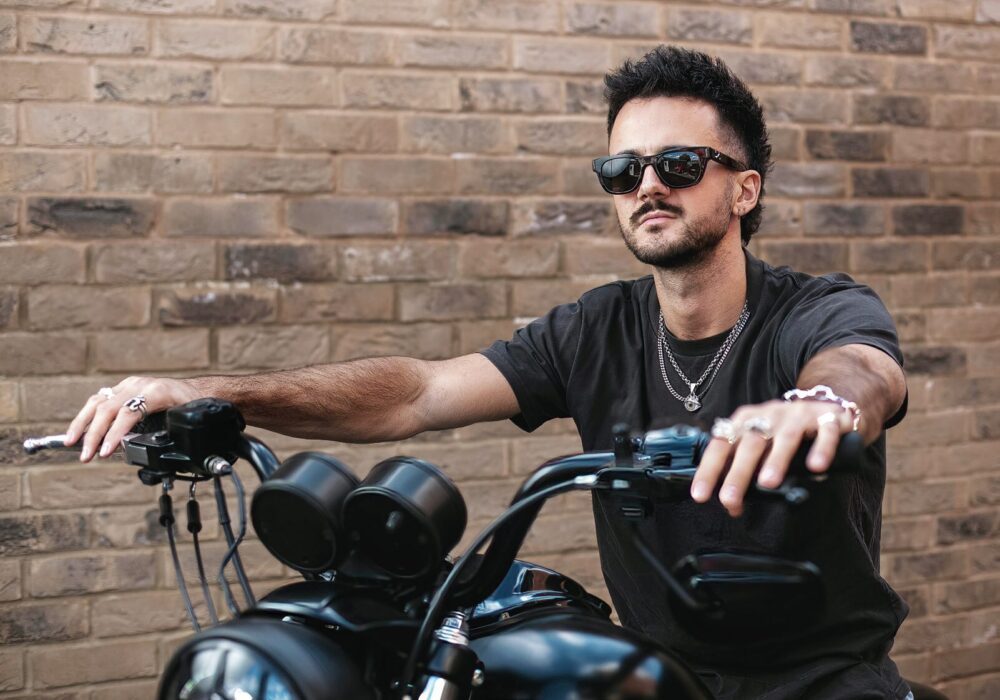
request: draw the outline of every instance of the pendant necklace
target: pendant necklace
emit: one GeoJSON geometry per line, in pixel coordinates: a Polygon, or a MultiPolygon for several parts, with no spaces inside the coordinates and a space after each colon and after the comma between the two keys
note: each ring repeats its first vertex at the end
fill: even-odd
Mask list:
{"type": "Polygon", "coordinates": [[[702,397],[706,393],[717,375],[730,351],[744,328],[750,316],[748,301],[745,301],[742,311],[736,322],[711,361],[697,381],[693,382],[684,374],[676,360],[667,341],[665,324],[661,310],[659,317],[657,339],[659,363],[663,380],[670,393],[683,404],[687,411],[694,412],[700,409],[702,404],[698,389],[711,372],[710,377],[701,392],[702,397]],[[675,390],[670,381],[664,364],[664,352],[679,376],[689,388],[688,396],[683,396],[675,390]]]}

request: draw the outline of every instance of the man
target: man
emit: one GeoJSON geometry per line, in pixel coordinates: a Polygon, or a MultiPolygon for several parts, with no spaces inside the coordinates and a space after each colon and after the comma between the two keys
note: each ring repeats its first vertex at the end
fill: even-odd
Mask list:
{"type": "Polygon", "coordinates": [[[771,155],[761,108],[747,88],[718,61],[696,52],[660,46],[637,63],[628,62],[607,77],[609,156],[593,163],[602,186],[613,195],[625,245],[654,271],[650,277],[603,286],[531,323],[508,342],[498,342],[483,352],[438,362],[386,357],[251,376],[174,380],[133,377],[92,397],[68,428],[70,445],[87,429],[81,460],[109,455],[138,417],[134,397],[143,396],[147,410],[156,411],[207,395],[236,402],[249,423],[296,436],[360,442],[404,439],[420,432],[509,417],[529,431],[551,418],[573,416],[586,450],[610,448],[614,423],[625,422],[639,431],[681,422],[715,423],[712,439],[695,477],[689,501],[658,506],[643,528],[666,565],[701,547],[746,546],[779,552],[788,530],[787,519],[770,507],[743,502],[750,483],[778,486],[801,439],[815,437],[807,466],[818,473],[827,469],[841,433],[859,429],[868,445],[861,473],[840,480],[820,525],[802,534],[803,546],[826,574],[828,614],[798,638],[753,645],[705,645],[688,636],[673,620],[662,588],[623,543],[629,531],[607,498],[594,498],[604,576],[623,622],[660,640],[697,669],[718,697],[903,698],[909,691],[886,654],[907,608],[877,574],[881,498],[885,480],[884,429],[905,414],[905,384],[892,320],[873,292],[842,275],[815,278],[784,268],[774,269],[749,255],[744,246],[761,222],[761,197],[771,155]]]}

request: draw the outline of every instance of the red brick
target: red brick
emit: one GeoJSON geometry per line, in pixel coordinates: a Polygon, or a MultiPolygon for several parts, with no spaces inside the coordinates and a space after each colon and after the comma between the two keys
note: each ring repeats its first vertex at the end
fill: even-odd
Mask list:
{"type": "Polygon", "coordinates": [[[222,9],[224,15],[253,18],[263,17],[275,20],[300,20],[321,21],[333,17],[336,13],[337,0],[300,0],[290,3],[284,0],[223,0],[222,9]]]}
{"type": "Polygon", "coordinates": [[[759,39],[762,45],[769,46],[811,49],[840,49],[845,32],[846,24],[841,18],[785,13],[779,14],[773,13],[761,16],[758,21],[757,29],[759,39]]]}
{"type": "Polygon", "coordinates": [[[520,199],[515,207],[513,231],[514,235],[541,235],[569,233],[602,235],[614,228],[616,217],[610,202],[606,198],[598,199],[564,199],[520,199]]]}
{"type": "Polygon", "coordinates": [[[282,124],[282,144],[294,150],[305,150],[314,152],[321,149],[336,152],[355,152],[370,153],[391,152],[396,150],[398,141],[398,125],[396,117],[377,115],[362,116],[310,111],[298,111],[284,114],[282,124]]]}
{"type": "Polygon", "coordinates": [[[884,59],[868,57],[815,55],[806,59],[805,70],[805,83],[809,85],[845,87],[880,87],[887,84],[892,64],[884,59]]]}
{"type": "Polygon", "coordinates": [[[471,36],[428,34],[426,35],[402,35],[397,41],[395,49],[398,54],[398,62],[404,66],[418,66],[439,68],[452,67],[464,69],[492,69],[505,68],[509,65],[508,40],[501,37],[495,38],[481,35],[471,36]]]}
{"type": "Polygon", "coordinates": [[[19,403],[18,399],[19,395],[19,384],[12,382],[0,381],[0,423],[16,422],[19,417],[19,403]]]}
{"type": "Polygon", "coordinates": [[[564,27],[569,33],[614,36],[657,36],[660,23],[660,18],[656,7],[636,2],[621,2],[617,3],[599,2],[576,2],[568,7],[564,19],[564,27]]]}
{"type": "Polygon", "coordinates": [[[559,164],[549,159],[527,158],[476,158],[459,160],[456,165],[455,178],[458,184],[458,191],[463,194],[530,195],[552,194],[558,191],[559,177],[559,164]]]}
{"type": "Polygon", "coordinates": [[[6,691],[17,690],[23,688],[25,683],[24,654],[22,649],[12,649],[4,652],[0,652],[0,691],[6,691]]]}
{"type": "Polygon", "coordinates": [[[965,620],[961,618],[930,618],[928,619],[917,619],[905,622],[897,636],[893,648],[893,654],[903,654],[916,652],[935,651],[940,648],[958,647],[962,643],[966,627],[965,620]]]}
{"type": "Polygon", "coordinates": [[[163,156],[144,153],[104,152],[94,153],[94,189],[99,191],[137,193],[153,191],[159,193],[207,193],[213,190],[213,163],[209,156],[201,154],[175,153],[163,156]]]}
{"type": "Polygon", "coordinates": [[[937,309],[932,311],[930,317],[932,338],[955,340],[990,340],[1000,338],[1000,307],[981,307],[962,309],[937,309]]]}
{"type": "Polygon", "coordinates": [[[491,30],[523,32],[558,32],[560,28],[559,19],[560,13],[558,7],[547,3],[537,3],[530,0],[509,0],[501,4],[486,0],[460,0],[453,3],[454,20],[457,27],[479,30],[491,30]]]}
{"type": "Polygon", "coordinates": [[[99,244],[92,248],[93,269],[97,282],[107,283],[164,282],[202,280],[214,277],[216,255],[214,242],[182,241],[147,241],[122,247],[120,243],[99,244]]]}
{"type": "Polygon", "coordinates": [[[404,321],[429,320],[441,320],[496,317],[505,315],[507,307],[506,285],[502,283],[488,283],[470,284],[455,283],[451,284],[402,285],[400,289],[400,319],[404,321]]]}
{"type": "Polygon", "coordinates": [[[536,119],[521,122],[516,125],[516,138],[518,149],[524,152],[563,155],[590,155],[601,152],[608,145],[604,122],[598,120],[577,118],[543,119],[536,119]]]}
{"type": "Polygon", "coordinates": [[[588,41],[565,39],[514,37],[513,68],[533,73],[559,73],[600,75],[605,72],[611,65],[610,55],[607,46],[588,41]]]}
{"type": "Polygon", "coordinates": [[[497,153],[509,151],[512,146],[508,128],[500,119],[491,117],[444,117],[417,116],[402,118],[400,151],[431,153],[497,153]]]}
{"type": "Polygon", "coordinates": [[[454,179],[454,163],[450,160],[414,157],[405,159],[396,157],[350,158],[346,157],[341,159],[341,190],[346,193],[413,194],[440,194],[452,192],[454,179]]]}
{"type": "MultiPolygon", "coordinates": [[[[155,697],[159,685],[157,679],[130,683],[120,683],[113,685],[96,687],[90,694],[89,700],[133,700],[137,698],[150,698],[155,697]]],[[[161,658],[166,658],[166,655],[161,655],[161,658]]]]}
{"type": "Polygon", "coordinates": [[[777,196],[800,197],[841,197],[846,194],[845,171],[844,165],[828,163],[778,164],[768,181],[769,193],[777,196]]]}
{"type": "Polygon", "coordinates": [[[676,9],[670,8],[667,15],[667,36],[672,39],[692,41],[745,44],[749,45],[752,40],[752,16],[746,12],[720,11],[712,10],[676,9]]]}
{"type": "Polygon", "coordinates": [[[50,688],[112,680],[141,678],[155,675],[157,670],[156,655],[156,642],[147,640],[133,640],[124,642],[113,642],[74,647],[28,650],[28,662],[36,688],[50,688]]]}
{"type": "Polygon", "coordinates": [[[969,92],[973,85],[973,67],[960,63],[952,63],[940,61],[931,62],[907,60],[895,64],[894,88],[898,90],[939,93],[946,92],[969,92]]]}
{"type": "Polygon", "coordinates": [[[511,308],[513,315],[520,317],[536,317],[542,315],[558,304],[576,301],[583,293],[596,286],[592,281],[544,281],[524,280],[512,285],[511,308]]]}
{"type": "Polygon", "coordinates": [[[111,146],[148,145],[152,143],[151,115],[147,109],[135,107],[115,106],[95,106],[79,104],[68,105],[40,103],[25,105],[24,110],[25,119],[24,140],[27,144],[46,146],[111,146]]]}
{"type": "Polygon", "coordinates": [[[847,103],[839,91],[814,89],[786,90],[761,89],[755,92],[764,108],[769,123],[782,123],[786,122],[842,124],[847,122],[847,103]]]}
{"type": "Polygon", "coordinates": [[[5,59],[0,61],[0,99],[9,100],[82,100],[87,98],[89,77],[87,64],[83,62],[57,61],[44,61],[5,59]]]}
{"type": "Polygon", "coordinates": [[[987,26],[970,26],[939,24],[934,26],[934,39],[936,56],[972,59],[977,60],[995,60],[1000,58],[1000,28],[987,26]]]}
{"type": "Polygon", "coordinates": [[[217,284],[190,288],[163,290],[158,294],[157,319],[162,326],[192,326],[209,325],[213,326],[243,324],[274,321],[277,317],[277,290],[272,288],[250,287],[244,283],[233,286],[217,284]]]}
{"type": "Polygon", "coordinates": [[[152,552],[136,553],[110,553],[98,555],[62,555],[31,559],[29,566],[29,590],[34,598],[74,595],[114,590],[131,590],[152,588],[156,578],[155,558],[152,552]]]}
{"type": "Polygon", "coordinates": [[[398,204],[390,199],[337,197],[316,197],[305,199],[297,199],[289,201],[286,206],[286,222],[289,228],[302,235],[323,237],[334,236],[381,235],[390,235],[396,232],[398,217],[398,204]]]}
{"type": "Polygon", "coordinates": [[[584,159],[565,159],[561,164],[560,170],[562,179],[561,193],[567,195],[574,195],[594,197],[607,196],[601,188],[591,167],[591,161],[584,159]]]}
{"type": "Polygon", "coordinates": [[[217,171],[218,187],[221,192],[252,193],[282,192],[295,193],[327,192],[332,190],[334,178],[333,165],[329,157],[254,156],[235,155],[231,156],[219,156],[217,160],[217,171]]]}
{"type": "Polygon", "coordinates": [[[341,6],[340,11],[341,20],[348,23],[422,25],[430,26],[438,23],[449,11],[450,0],[389,0],[378,4],[360,3],[351,3],[341,6]]]}
{"type": "Polygon", "coordinates": [[[235,327],[220,329],[218,333],[218,361],[220,367],[228,369],[283,368],[314,364],[327,361],[329,357],[329,338],[326,329],[315,325],[305,326],[288,326],[272,329],[235,327]]]}
{"type": "Polygon", "coordinates": [[[191,111],[178,109],[160,110],[157,119],[157,144],[165,146],[174,146],[230,148],[267,148],[276,145],[276,122],[274,112],[248,109],[206,110],[191,111]],[[192,128],[192,119],[197,123],[197,128],[192,128]]]}
{"type": "Polygon", "coordinates": [[[886,577],[895,584],[914,583],[920,583],[931,580],[954,579],[961,578],[967,574],[967,555],[965,551],[959,550],[940,550],[942,551],[923,552],[912,554],[901,554],[889,555],[889,564],[886,577]]]}
{"type": "Polygon", "coordinates": [[[496,77],[473,78],[464,76],[459,82],[459,89],[462,111],[473,111],[526,113],[539,112],[559,112],[562,105],[560,81],[556,79],[542,78],[521,78],[511,79],[496,77]]]}
{"type": "Polygon", "coordinates": [[[762,241],[760,247],[760,256],[776,265],[788,265],[801,271],[823,274],[847,268],[848,250],[846,245],[840,242],[794,241],[762,241]]]}
{"type": "Polygon", "coordinates": [[[345,107],[409,109],[415,109],[433,111],[452,111],[458,103],[458,97],[456,81],[453,77],[412,73],[377,73],[345,71],[341,79],[345,107]]]}
{"type": "Polygon", "coordinates": [[[549,277],[556,273],[559,262],[559,245],[557,241],[499,241],[481,240],[461,243],[458,273],[463,276],[486,278],[509,277],[549,277]]]}
{"type": "MultiPolygon", "coordinates": [[[[153,591],[106,596],[95,600],[92,607],[93,633],[95,637],[110,637],[176,630],[188,625],[188,619],[179,594],[175,589],[168,591],[153,591]]],[[[206,607],[200,592],[193,593],[192,600],[196,612],[203,621],[207,619],[206,607]]]]}
{"type": "Polygon", "coordinates": [[[0,16],[0,52],[5,53],[11,53],[17,51],[17,16],[12,13],[2,13],[0,16]]]}
{"type": "Polygon", "coordinates": [[[159,14],[183,13],[188,14],[215,14],[217,4],[216,0],[92,0],[91,8],[114,11],[159,14]]]}
{"type": "Polygon", "coordinates": [[[223,66],[220,71],[220,98],[221,104],[247,105],[304,106],[339,106],[339,84],[336,73],[326,68],[315,68],[223,66]]]}
{"type": "Polygon", "coordinates": [[[936,613],[945,614],[993,606],[1000,605],[1000,579],[994,578],[960,582],[956,584],[938,584],[936,592],[936,613]]]}
{"type": "Polygon", "coordinates": [[[939,482],[929,483],[906,483],[895,485],[892,490],[890,503],[887,512],[894,515],[911,515],[949,511],[963,506],[966,501],[966,491],[962,482],[951,481],[939,482]]]}
{"type": "Polygon", "coordinates": [[[932,107],[932,122],[934,126],[952,129],[973,128],[990,129],[1000,122],[1000,102],[978,98],[956,97],[938,97],[933,100],[932,107]]]}
{"type": "Polygon", "coordinates": [[[93,345],[94,363],[97,369],[113,371],[146,371],[189,370],[207,367],[209,363],[208,344],[208,331],[204,329],[183,329],[181,330],[159,331],[131,330],[127,331],[108,331],[95,336],[93,345]]]}
{"type": "MultiPolygon", "coordinates": [[[[512,320],[467,321],[457,324],[458,338],[458,354],[467,354],[481,351],[499,339],[507,340],[511,338],[515,330],[521,325],[512,320]]],[[[483,433],[490,434],[491,427],[482,427],[483,433]]],[[[492,424],[480,424],[485,426],[492,425],[500,425],[507,422],[504,421],[492,424]]],[[[507,434],[502,427],[497,432],[501,434],[507,434]]],[[[509,435],[519,435],[516,430],[509,435]]],[[[465,428],[471,432],[472,428],[465,428]]],[[[514,424],[509,424],[512,428],[514,424]]]]}
{"type": "Polygon", "coordinates": [[[279,55],[282,60],[292,63],[388,65],[392,63],[391,38],[389,34],[367,31],[304,27],[289,27],[282,30],[279,40],[279,55]]]}
{"type": "Polygon", "coordinates": [[[180,198],[169,200],[164,207],[162,227],[166,235],[179,237],[188,236],[207,237],[212,236],[257,237],[277,234],[279,229],[278,222],[277,199],[270,197],[231,197],[229,198],[201,199],[180,198]]]}
{"type": "Polygon", "coordinates": [[[275,242],[254,244],[234,244],[226,246],[224,252],[224,275],[226,279],[239,280],[273,279],[280,282],[303,281],[328,282],[338,276],[337,250],[334,246],[323,243],[310,243],[275,242]]]}
{"type": "Polygon", "coordinates": [[[276,31],[272,26],[232,21],[213,21],[202,19],[165,19],[156,22],[156,55],[166,57],[182,57],[221,60],[268,60],[274,56],[275,37],[276,31]]]}
{"type": "MultiPolygon", "coordinates": [[[[883,520],[882,527],[881,547],[883,552],[891,552],[905,550],[921,550],[929,548],[934,541],[934,520],[929,518],[907,519],[890,518],[883,520]]],[[[889,494],[897,487],[894,485],[889,488],[889,494]]]]}
{"type": "Polygon", "coordinates": [[[650,268],[637,260],[619,240],[587,239],[585,240],[568,240],[563,242],[563,270],[570,275],[612,275],[629,278],[648,274],[650,268]]]}
{"type": "Polygon", "coordinates": [[[0,638],[4,643],[11,644],[42,641],[46,642],[78,639],[86,636],[88,628],[87,619],[87,608],[85,603],[61,601],[57,604],[37,604],[13,607],[5,607],[0,614],[0,638]]]}
{"type": "Polygon", "coordinates": [[[0,153],[0,190],[8,192],[44,191],[65,192],[75,192],[83,190],[86,182],[86,165],[83,156],[76,154],[61,154],[25,151],[0,153]]]}
{"type": "MultiPolygon", "coordinates": [[[[37,469],[29,472],[27,482],[30,495],[30,507],[36,509],[79,508],[110,504],[137,503],[152,503],[150,492],[139,483],[132,471],[119,465],[99,466],[37,469]]],[[[97,384],[93,383],[91,394],[96,390],[97,384]]]]}
{"type": "Polygon", "coordinates": [[[149,23],[139,18],[89,16],[85,18],[67,17],[51,17],[26,15],[22,19],[20,26],[22,46],[29,52],[74,54],[141,55],[149,52],[149,23]]]}
{"type": "Polygon", "coordinates": [[[447,278],[451,272],[454,253],[451,243],[427,242],[416,244],[374,245],[354,245],[345,247],[341,250],[344,279],[354,281],[430,280],[447,278]]]}
{"type": "Polygon", "coordinates": [[[541,553],[563,553],[584,550],[595,550],[597,545],[593,513],[584,511],[579,513],[561,513],[557,515],[542,515],[528,534],[520,556],[532,557],[541,553]]]}
{"type": "Polygon", "coordinates": [[[32,329],[49,330],[64,328],[123,328],[147,325],[150,318],[150,297],[148,289],[136,287],[102,288],[71,286],[45,285],[29,289],[27,301],[28,324],[32,329]]]}
{"type": "Polygon", "coordinates": [[[406,356],[429,360],[443,360],[454,356],[452,349],[452,329],[450,325],[435,323],[385,323],[381,324],[338,324],[332,328],[331,359],[337,362],[365,357],[388,356],[406,356]]]}
{"type": "Polygon", "coordinates": [[[213,101],[215,80],[213,71],[201,65],[159,65],[105,63],[94,66],[94,97],[99,101],[183,104],[207,103],[213,101]]]}
{"type": "Polygon", "coordinates": [[[148,198],[100,197],[29,197],[26,202],[26,213],[22,226],[22,231],[29,235],[52,234],[69,238],[131,238],[147,236],[153,227],[158,203],[148,198]]]}
{"type": "Polygon", "coordinates": [[[86,339],[82,336],[58,334],[27,333],[0,333],[0,374],[18,375],[31,374],[41,375],[83,371],[86,363],[86,339]]]}

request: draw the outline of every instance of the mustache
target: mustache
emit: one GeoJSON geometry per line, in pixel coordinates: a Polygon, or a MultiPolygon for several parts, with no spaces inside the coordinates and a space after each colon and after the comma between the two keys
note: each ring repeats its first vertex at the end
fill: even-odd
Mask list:
{"type": "Polygon", "coordinates": [[[630,217],[630,222],[633,226],[637,226],[641,218],[655,210],[662,211],[672,214],[680,218],[684,211],[678,206],[657,200],[648,200],[637,208],[630,217]]]}

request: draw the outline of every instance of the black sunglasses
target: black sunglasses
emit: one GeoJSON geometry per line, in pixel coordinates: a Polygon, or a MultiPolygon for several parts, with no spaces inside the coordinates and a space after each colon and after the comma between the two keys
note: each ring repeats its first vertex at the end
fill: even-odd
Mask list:
{"type": "Polygon", "coordinates": [[[710,147],[699,146],[674,148],[650,156],[642,156],[626,154],[602,157],[593,160],[593,168],[603,189],[610,194],[623,194],[631,192],[639,187],[646,166],[652,165],[658,177],[665,186],[675,189],[690,187],[696,185],[702,178],[710,159],[737,171],[744,171],[749,169],[740,162],[710,147]]]}

